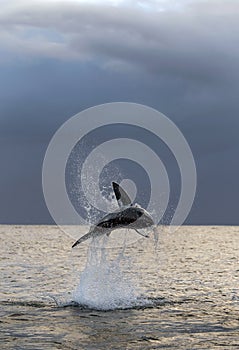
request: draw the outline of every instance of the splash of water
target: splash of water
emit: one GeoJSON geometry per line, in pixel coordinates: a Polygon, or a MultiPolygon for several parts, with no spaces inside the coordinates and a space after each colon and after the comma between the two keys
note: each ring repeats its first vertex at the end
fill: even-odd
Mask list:
{"type": "Polygon", "coordinates": [[[140,304],[140,289],[138,284],[137,275],[131,273],[132,264],[133,264],[132,258],[126,256],[125,252],[126,246],[126,239],[123,246],[116,252],[105,248],[107,244],[107,236],[94,238],[89,246],[86,266],[80,276],[79,284],[73,294],[73,301],[81,305],[96,309],[106,310],[120,308],[128,308],[140,304]]]}
{"type": "MultiPolygon", "coordinates": [[[[89,308],[106,310],[120,308],[128,308],[143,305],[148,302],[147,298],[143,297],[139,286],[140,274],[135,265],[132,256],[127,256],[126,252],[126,248],[129,244],[138,240],[140,236],[133,230],[121,230],[120,233],[115,232],[109,237],[105,236],[93,238],[88,248],[87,261],[86,265],[80,275],[80,279],[76,288],[72,295],[72,302],[89,308]],[[111,247],[111,249],[106,248],[111,247]]],[[[84,191],[87,195],[87,199],[97,207],[98,207],[96,188],[92,184],[93,175],[98,165],[94,163],[94,166],[87,166],[83,179],[86,187],[84,191]]],[[[107,199],[104,193],[107,193],[107,187],[101,189],[101,201],[104,201],[107,212],[112,212],[118,208],[118,204],[111,189],[111,194],[107,199]]],[[[85,208],[87,223],[95,223],[99,219],[96,212],[92,211],[90,205],[84,202],[86,198],[78,196],[78,202],[85,208]]],[[[123,177],[119,168],[108,169],[108,172],[105,178],[113,180],[117,179],[117,183],[123,177]]],[[[78,168],[76,178],[82,180],[82,174],[78,168]]],[[[77,197],[77,180],[74,189],[77,197]]],[[[111,185],[111,181],[106,181],[111,185]]],[[[104,156],[100,155],[100,158],[104,156]]]]}

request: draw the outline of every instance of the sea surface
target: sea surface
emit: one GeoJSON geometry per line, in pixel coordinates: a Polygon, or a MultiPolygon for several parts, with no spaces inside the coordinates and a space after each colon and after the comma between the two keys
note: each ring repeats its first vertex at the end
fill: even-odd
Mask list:
{"type": "MultiPolygon", "coordinates": [[[[4,226],[0,227],[0,349],[22,349],[26,350],[57,349],[188,349],[239,349],[239,227],[183,226],[174,233],[170,233],[166,227],[158,227],[158,242],[153,236],[147,239],[142,237],[133,243],[111,248],[107,247],[107,237],[102,241],[86,242],[71,250],[74,240],[55,226],[4,226]]],[[[118,235],[119,231],[111,234],[118,235]]]]}

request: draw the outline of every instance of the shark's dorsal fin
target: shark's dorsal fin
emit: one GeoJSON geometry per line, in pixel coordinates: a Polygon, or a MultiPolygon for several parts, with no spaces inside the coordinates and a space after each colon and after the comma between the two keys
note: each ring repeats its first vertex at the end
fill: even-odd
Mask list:
{"type": "Polygon", "coordinates": [[[120,185],[114,182],[112,182],[113,189],[118,203],[119,207],[128,206],[132,204],[132,202],[130,198],[126,192],[123,189],[120,185]]]}

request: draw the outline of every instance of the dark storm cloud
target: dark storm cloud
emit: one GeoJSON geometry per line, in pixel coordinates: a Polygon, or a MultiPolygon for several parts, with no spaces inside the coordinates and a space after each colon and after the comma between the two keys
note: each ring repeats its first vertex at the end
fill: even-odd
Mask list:
{"type": "Polygon", "coordinates": [[[19,54],[23,56],[33,56],[52,57],[65,60],[83,60],[96,61],[105,67],[119,69],[137,67],[153,74],[177,77],[200,81],[231,79],[238,75],[239,48],[238,44],[238,26],[239,7],[237,1],[222,1],[196,1],[178,11],[156,11],[146,10],[138,6],[128,6],[90,5],[71,2],[51,3],[36,3],[32,2],[27,5],[19,5],[12,9],[4,12],[0,15],[1,37],[1,46],[13,53],[19,54]]]}
{"type": "Polygon", "coordinates": [[[239,89],[239,8],[238,1],[196,1],[184,0],[185,6],[175,8],[176,1],[131,1],[131,7],[126,0],[121,6],[97,5],[85,5],[72,1],[55,3],[13,1],[14,6],[7,5],[1,8],[0,19],[0,149],[1,163],[0,186],[1,195],[0,222],[44,223],[51,220],[44,203],[41,187],[41,166],[47,146],[54,133],[69,117],[90,106],[113,101],[129,101],[149,105],[159,110],[172,119],[184,134],[192,149],[197,166],[198,186],[196,201],[187,222],[191,223],[234,224],[239,223],[237,211],[239,191],[238,180],[239,173],[238,154],[239,107],[238,103],[239,89]],[[162,12],[163,2],[166,6],[162,12]]]}

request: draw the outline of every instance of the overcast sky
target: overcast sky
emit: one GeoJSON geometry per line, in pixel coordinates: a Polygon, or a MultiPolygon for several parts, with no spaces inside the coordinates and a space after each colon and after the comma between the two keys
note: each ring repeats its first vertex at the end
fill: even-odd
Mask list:
{"type": "Polygon", "coordinates": [[[195,202],[186,223],[197,224],[239,224],[238,206],[239,186],[239,12],[239,0],[146,0],[138,1],[134,0],[76,1],[42,1],[0,0],[0,149],[1,161],[0,184],[0,223],[45,223],[52,222],[44,202],[41,185],[41,169],[44,156],[49,141],[61,124],[73,115],[88,107],[112,101],[131,101],[154,107],[172,119],[184,134],[190,145],[196,161],[198,177],[198,187],[195,202]]]}

